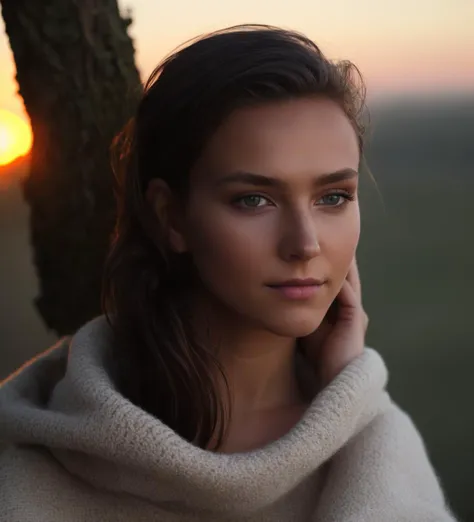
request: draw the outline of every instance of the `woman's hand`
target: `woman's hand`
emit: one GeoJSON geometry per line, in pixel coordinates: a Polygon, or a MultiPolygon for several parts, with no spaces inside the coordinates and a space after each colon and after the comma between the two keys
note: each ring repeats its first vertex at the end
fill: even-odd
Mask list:
{"type": "Polygon", "coordinates": [[[343,369],[349,363],[363,352],[365,341],[365,336],[368,324],[368,317],[364,310],[362,305],[360,280],[356,260],[354,259],[340,292],[328,311],[321,324],[315,332],[300,340],[300,344],[307,358],[313,363],[322,387],[327,386],[343,369]]]}

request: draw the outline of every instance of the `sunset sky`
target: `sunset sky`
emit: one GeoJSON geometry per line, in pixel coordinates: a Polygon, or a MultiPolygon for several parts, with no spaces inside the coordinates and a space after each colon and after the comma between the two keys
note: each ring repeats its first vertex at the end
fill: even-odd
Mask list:
{"type": "MultiPolygon", "coordinates": [[[[315,40],[330,58],[349,58],[357,64],[366,78],[370,96],[390,96],[409,92],[474,91],[474,0],[238,0],[234,2],[227,0],[120,0],[121,8],[132,8],[135,21],[131,31],[135,41],[137,61],[144,80],[162,57],[182,42],[198,34],[230,25],[242,23],[266,23],[299,30],[315,40]]],[[[16,94],[12,56],[2,22],[0,22],[0,108],[23,115],[22,101],[16,94]]]]}

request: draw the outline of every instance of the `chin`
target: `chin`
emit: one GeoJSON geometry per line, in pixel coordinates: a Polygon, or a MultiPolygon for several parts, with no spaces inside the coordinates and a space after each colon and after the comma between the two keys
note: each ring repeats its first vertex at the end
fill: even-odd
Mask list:
{"type": "Polygon", "coordinates": [[[279,336],[293,338],[299,338],[307,336],[313,333],[320,325],[325,315],[319,311],[311,310],[307,312],[301,311],[296,311],[280,315],[275,314],[272,318],[266,318],[262,321],[265,325],[267,329],[279,336]]]}

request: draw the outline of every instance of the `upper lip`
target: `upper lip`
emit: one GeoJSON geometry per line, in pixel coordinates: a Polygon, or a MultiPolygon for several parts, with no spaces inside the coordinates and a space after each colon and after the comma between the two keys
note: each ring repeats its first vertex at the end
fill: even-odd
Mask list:
{"type": "Polygon", "coordinates": [[[281,282],[272,283],[267,286],[307,286],[322,285],[325,281],[321,279],[307,278],[303,279],[292,279],[281,282]]]}

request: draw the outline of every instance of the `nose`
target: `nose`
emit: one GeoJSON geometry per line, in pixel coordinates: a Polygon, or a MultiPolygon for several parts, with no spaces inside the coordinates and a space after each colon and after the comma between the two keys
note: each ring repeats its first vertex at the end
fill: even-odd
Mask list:
{"type": "Polygon", "coordinates": [[[280,241],[279,252],[281,258],[287,262],[294,261],[308,261],[320,254],[321,250],[318,235],[317,226],[314,217],[311,213],[301,212],[291,219],[286,218],[286,224],[285,231],[280,241]]]}

